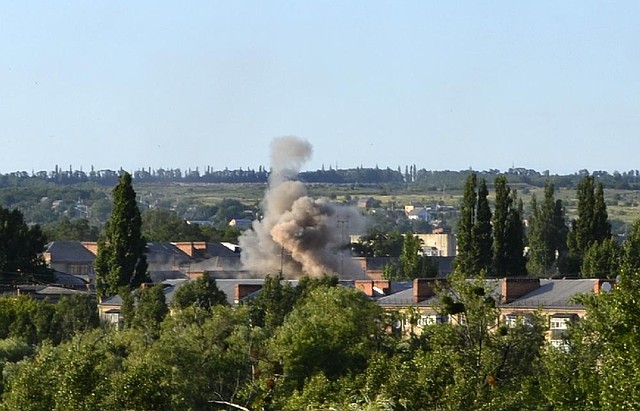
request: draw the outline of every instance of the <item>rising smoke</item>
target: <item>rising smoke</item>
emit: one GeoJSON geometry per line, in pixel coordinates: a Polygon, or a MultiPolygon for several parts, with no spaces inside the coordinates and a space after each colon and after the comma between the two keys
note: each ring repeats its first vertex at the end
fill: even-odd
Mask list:
{"type": "Polygon", "coordinates": [[[244,269],[260,274],[271,274],[281,271],[285,277],[291,278],[303,275],[318,276],[324,274],[339,274],[349,276],[362,271],[352,259],[349,251],[340,249],[348,240],[349,233],[360,230],[364,224],[364,218],[356,208],[333,203],[325,199],[313,199],[309,197],[303,182],[293,180],[312,153],[312,146],[308,142],[295,137],[282,137],[273,140],[271,144],[271,172],[267,189],[261,205],[263,218],[254,222],[251,230],[246,231],[239,239],[239,244],[242,250],[241,259],[244,269]]]}

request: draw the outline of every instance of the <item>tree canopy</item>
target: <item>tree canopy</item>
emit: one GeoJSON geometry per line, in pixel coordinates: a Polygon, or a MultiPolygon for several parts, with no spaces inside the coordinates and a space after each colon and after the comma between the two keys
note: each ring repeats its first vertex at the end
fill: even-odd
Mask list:
{"type": "Polygon", "coordinates": [[[113,209],[112,214],[105,227],[104,236],[98,241],[98,250],[95,262],[96,289],[100,297],[112,296],[118,293],[120,287],[125,286],[136,288],[141,284],[149,281],[145,252],[146,248],[146,241],[141,232],[142,221],[136,200],[136,194],[132,186],[131,174],[123,173],[113,191],[113,209]]]}
{"type": "Polygon", "coordinates": [[[35,277],[46,279],[51,279],[51,272],[47,267],[41,255],[45,248],[46,240],[39,226],[29,226],[25,223],[22,213],[16,209],[10,210],[0,207],[0,273],[13,279],[31,280],[35,277]]]}

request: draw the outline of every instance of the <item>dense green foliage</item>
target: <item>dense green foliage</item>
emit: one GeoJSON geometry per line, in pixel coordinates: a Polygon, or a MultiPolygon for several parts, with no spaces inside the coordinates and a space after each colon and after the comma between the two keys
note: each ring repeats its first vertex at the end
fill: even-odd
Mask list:
{"type": "Polygon", "coordinates": [[[141,215],[142,219],[142,234],[147,241],[154,242],[204,241],[208,240],[207,236],[203,232],[199,225],[195,224],[188,224],[185,220],[180,218],[175,214],[170,211],[156,208],[146,211],[141,215]]]}
{"type": "Polygon", "coordinates": [[[505,176],[498,176],[495,181],[495,206],[492,223],[493,235],[493,275],[497,277],[516,276],[522,276],[527,274],[526,267],[526,259],[524,254],[525,235],[523,221],[523,205],[518,199],[515,190],[513,192],[509,187],[505,176]]]}
{"type": "MultiPolygon", "coordinates": [[[[179,288],[169,314],[162,286],[148,286],[131,292],[130,281],[113,284],[124,300],[125,328],[98,327],[95,300],[86,296],[66,297],[56,304],[21,297],[0,299],[0,367],[3,376],[1,410],[203,410],[219,409],[280,410],[615,410],[640,408],[640,348],[637,302],[640,298],[640,222],[636,222],[626,241],[618,249],[608,235],[587,243],[582,256],[584,274],[593,268],[595,274],[621,278],[610,293],[582,297],[588,311],[587,317],[571,326],[563,347],[553,348],[543,343],[548,324],[538,315],[509,325],[500,322],[496,301],[481,272],[494,270],[497,248],[504,258],[511,243],[520,251],[519,241],[511,241],[522,228],[522,206],[503,180],[496,185],[496,214],[490,211],[486,187],[476,181],[469,193],[467,206],[469,239],[487,238],[486,224],[501,227],[499,239],[491,241],[490,266],[476,265],[477,279],[467,280],[462,264],[438,291],[438,315],[449,323],[417,326],[421,314],[414,308],[385,311],[359,291],[338,285],[337,277],[301,278],[295,287],[279,276],[267,277],[263,288],[237,307],[228,307],[208,276],[179,288]],[[412,328],[405,336],[395,326],[399,322],[412,328]]],[[[540,206],[532,206],[541,255],[554,256],[555,261],[548,266],[545,257],[536,259],[536,266],[551,271],[562,264],[555,257],[563,252],[563,204],[555,200],[551,188],[540,206]]],[[[378,237],[383,241],[362,242],[364,253],[381,256],[396,255],[407,273],[419,268],[415,237],[396,234],[378,237]]],[[[108,225],[111,243],[119,239],[116,225],[140,227],[142,218],[133,209],[136,194],[127,189],[114,194],[114,217],[108,225]]],[[[593,227],[606,233],[606,208],[597,187],[593,189],[593,227]]],[[[469,249],[477,264],[482,243],[469,249]]],[[[411,179],[417,179],[421,172],[412,168],[411,179]]],[[[505,261],[505,273],[513,272],[505,261]]]]}
{"type": "Polygon", "coordinates": [[[82,311],[69,308],[90,302],[64,300],[56,305],[22,298],[0,300],[0,367],[3,373],[1,410],[209,410],[213,409],[284,410],[506,410],[606,410],[637,409],[640,358],[636,302],[640,297],[640,276],[623,268],[618,285],[609,293],[581,297],[589,314],[570,328],[563,347],[554,349],[543,341],[547,323],[537,314],[515,323],[502,324],[490,285],[482,277],[469,281],[456,271],[438,290],[440,317],[449,319],[448,323],[427,325],[406,335],[394,332],[398,318],[414,325],[421,314],[412,309],[386,312],[359,291],[339,286],[335,277],[303,278],[293,287],[279,276],[267,277],[263,290],[240,306],[188,304],[168,315],[160,287],[148,287],[136,292],[133,325],[124,329],[102,328],[81,321],[82,311]],[[67,321],[65,338],[54,337],[60,322],[51,319],[73,317],[78,321],[67,321]]]}
{"type": "Polygon", "coordinates": [[[56,344],[69,339],[75,334],[84,332],[98,326],[98,319],[96,302],[94,297],[84,294],[75,295],[62,297],[60,301],[55,304],[37,301],[25,296],[9,297],[0,299],[0,339],[15,338],[34,346],[45,341],[49,341],[56,344]]]}
{"type": "Polygon", "coordinates": [[[529,229],[528,242],[529,246],[528,263],[529,273],[536,275],[558,274],[567,256],[566,238],[568,230],[566,223],[565,211],[561,200],[556,200],[554,196],[555,191],[554,184],[549,180],[545,186],[543,201],[539,205],[536,198],[532,195],[531,204],[532,213],[529,219],[529,229]]]}
{"type": "Polygon", "coordinates": [[[176,308],[183,309],[193,305],[210,311],[214,306],[227,304],[226,295],[217,287],[215,279],[206,271],[201,277],[194,281],[183,284],[175,293],[173,297],[172,303],[176,308]]]}
{"type": "Polygon", "coordinates": [[[65,217],[60,220],[52,224],[43,227],[43,232],[48,241],[62,241],[66,240],[71,241],[97,241],[99,237],[99,231],[98,227],[89,225],[89,220],[85,219],[72,220],[67,217],[65,217]]]}
{"type": "MultiPolygon", "coordinates": [[[[302,172],[301,177],[305,182],[340,184],[374,184],[378,183],[394,184],[411,184],[421,188],[446,186],[452,189],[461,189],[470,171],[434,170],[420,169],[415,164],[405,167],[405,171],[388,167],[341,169],[333,168],[302,172]]],[[[507,170],[493,169],[473,172],[483,178],[491,181],[497,176],[504,173],[512,183],[523,183],[541,187],[550,179],[559,187],[575,188],[584,176],[591,175],[599,179],[607,188],[628,189],[638,189],[640,185],[640,171],[634,170],[609,172],[601,170],[589,171],[585,169],[566,175],[552,175],[548,172],[522,168],[511,168],[507,170]]],[[[259,165],[258,170],[251,169],[217,170],[209,166],[202,171],[197,168],[184,170],[178,169],[162,169],[143,168],[133,172],[133,177],[138,181],[146,183],[207,183],[211,184],[254,183],[266,183],[270,172],[264,167],[259,165]]],[[[48,172],[43,170],[35,172],[17,171],[6,174],[0,174],[0,187],[36,187],[46,183],[61,185],[74,185],[91,184],[101,186],[111,186],[117,183],[118,177],[125,170],[96,170],[92,167],[88,173],[82,170],[65,170],[58,167],[48,172]]]]}
{"type": "Polygon", "coordinates": [[[98,250],[95,262],[96,288],[99,297],[115,296],[123,285],[134,288],[145,282],[149,281],[147,270],[147,263],[145,253],[146,241],[141,232],[142,221],[140,212],[137,205],[135,191],[133,190],[131,177],[128,173],[124,173],[113,191],[113,212],[105,228],[104,236],[98,243],[98,250]]]}
{"type": "Polygon", "coordinates": [[[596,182],[595,178],[591,176],[586,176],[580,183],[577,190],[578,204],[577,209],[578,215],[576,219],[572,221],[570,230],[567,237],[567,241],[569,252],[570,264],[570,268],[569,272],[575,273],[579,271],[586,253],[592,246],[610,238],[611,236],[611,227],[608,219],[608,215],[606,205],[604,198],[603,186],[601,182],[596,182]]]}
{"type": "Polygon", "coordinates": [[[385,232],[375,231],[360,238],[360,240],[352,244],[352,250],[356,255],[364,257],[399,257],[402,252],[404,240],[402,234],[398,231],[385,232]]]}
{"type": "Polygon", "coordinates": [[[416,236],[410,233],[406,233],[403,237],[402,251],[398,259],[391,262],[383,267],[383,278],[391,280],[411,280],[417,278],[432,278],[437,276],[438,272],[438,268],[437,264],[431,257],[422,255],[422,241],[416,236]]]}
{"type": "Polygon", "coordinates": [[[490,272],[492,268],[493,252],[492,215],[488,199],[488,190],[484,178],[478,182],[475,172],[468,176],[465,186],[462,203],[460,207],[460,217],[457,228],[458,251],[455,261],[456,268],[470,276],[477,276],[484,272],[490,272]]]}
{"type": "Polygon", "coordinates": [[[39,226],[29,226],[25,223],[22,213],[16,209],[10,210],[0,207],[0,274],[11,282],[37,278],[46,280],[51,278],[51,273],[40,255],[44,250],[46,240],[39,226]]]}

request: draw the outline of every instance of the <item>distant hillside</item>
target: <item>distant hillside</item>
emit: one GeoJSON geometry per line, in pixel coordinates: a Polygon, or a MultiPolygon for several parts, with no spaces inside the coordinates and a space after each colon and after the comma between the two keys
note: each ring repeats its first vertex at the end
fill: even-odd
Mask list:
{"type": "MultiPolygon", "coordinates": [[[[403,185],[406,189],[429,190],[457,190],[462,188],[469,172],[475,172],[490,185],[497,175],[504,174],[511,185],[522,184],[542,187],[547,180],[552,180],[557,188],[575,188],[580,180],[587,175],[596,176],[607,189],[640,190],[640,173],[637,169],[624,172],[593,171],[583,170],[567,175],[551,175],[547,172],[521,168],[512,168],[506,171],[494,169],[486,171],[464,170],[459,171],[419,169],[413,165],[403,168],[369,168],[335,169],[306,171],[299,174],[299,180],[311,183],[338,184],[364,184],[403,185]]],[[[135,183],[266,183],[270,172],[261,165],[258,169],[214,170],[209,167],[203,171],[197,169],[141,169],[132,173],[135,183]]],[[[0,175],[0,187],[23,187],[36,185],[44,182],[62,185],[71,185],[83,183],[92,183],[105,186],[115,186],[118,176],[125,170],[93,170],[86,172],[79,170],[63,170],[56,167],[54,171],[24,172],[14,172],[0,175]]]]}

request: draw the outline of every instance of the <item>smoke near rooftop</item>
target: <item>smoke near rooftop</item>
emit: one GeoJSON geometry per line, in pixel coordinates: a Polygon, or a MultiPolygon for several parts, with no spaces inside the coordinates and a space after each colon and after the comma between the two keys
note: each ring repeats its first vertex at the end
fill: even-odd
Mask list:
{"type": "Polygon", "coordinates": [[[314,199],[308,196],[306,188],[303,183],[295,179],[301,168],[312,156],[312,147],[310,143],[297,137],[288,136],[274,139],[271,144],[271,172],[265,196],[261,204],[263,219],[254,221],[252,229],[247,231],[238,239],[242,250],[241,259],[244,268],[259,274],[271,274],[281,271],[288,278],[304,275],[317,276],[324,274],[341,274],[348,275],[356,273],[360,268],[352,261],[350,253],[342,247],[348,240],[348,234],[363,227],[365,219],[356,208],[333,203],[326,199],[314,199]]]}

